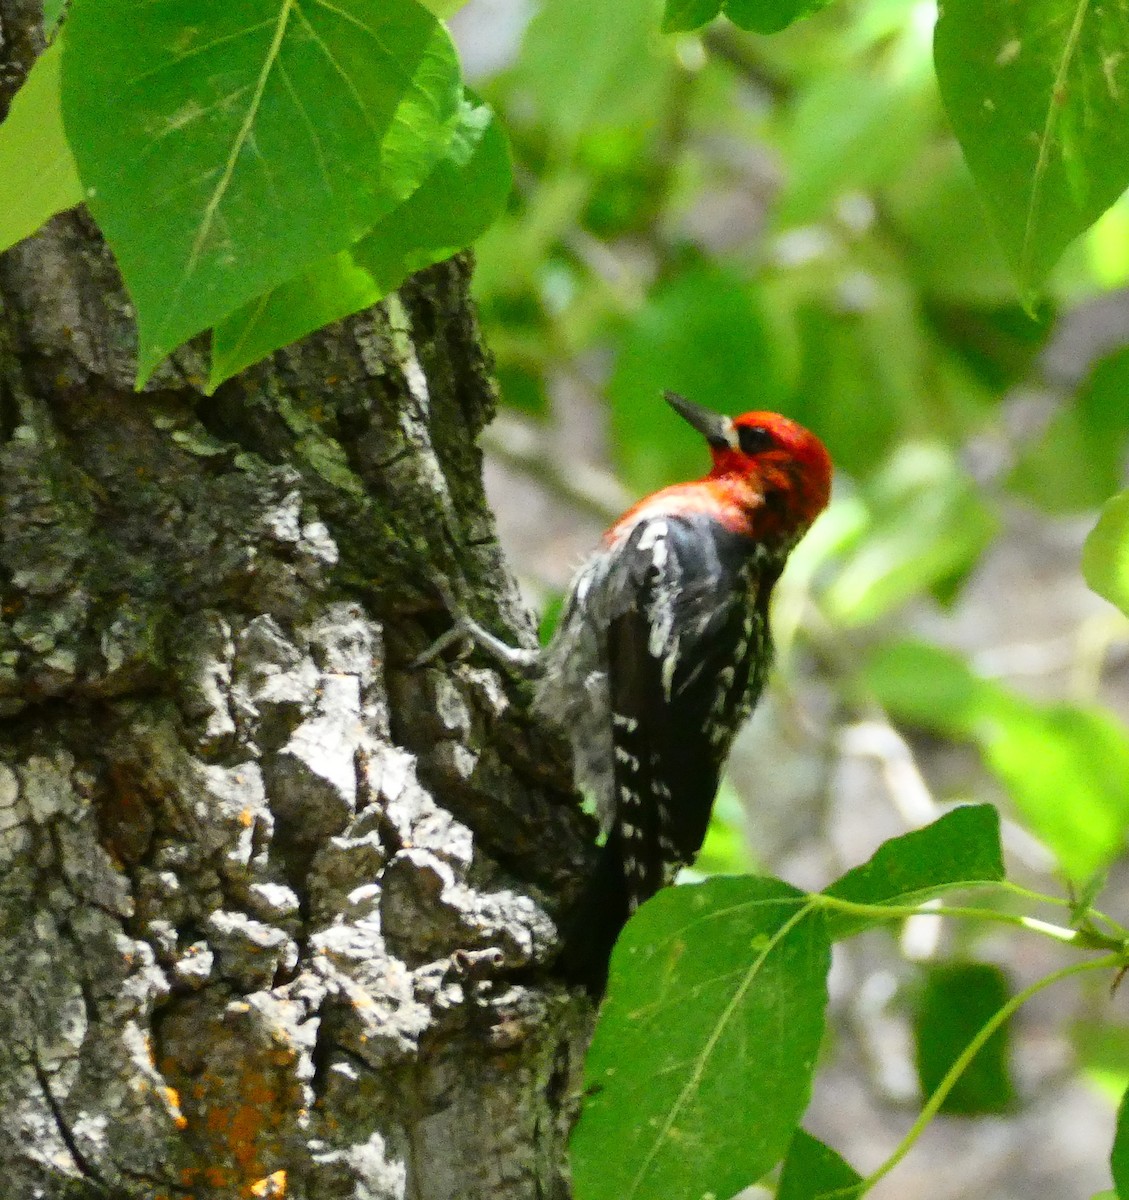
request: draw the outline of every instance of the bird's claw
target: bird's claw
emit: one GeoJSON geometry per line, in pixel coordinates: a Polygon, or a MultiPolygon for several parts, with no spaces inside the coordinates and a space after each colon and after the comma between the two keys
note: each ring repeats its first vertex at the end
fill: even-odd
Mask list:
{"type": "Polygon", "coordinates": [[[484,651],[498,663],[527,676],[535,672],[538,655],[537,651],[509,646],[469,617],[444,581],[436,579],[434,585],[452,618],[452,626],[440,636],[409,664],[411,670],[425,667],[456,642],[463,641],[484,651]]]}

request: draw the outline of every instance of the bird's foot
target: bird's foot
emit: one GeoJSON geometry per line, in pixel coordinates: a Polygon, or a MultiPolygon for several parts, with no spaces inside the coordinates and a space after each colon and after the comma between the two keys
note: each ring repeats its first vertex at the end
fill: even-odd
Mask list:
{"type": "Polygon", "coordinates": [[[452,618],[453,626],[441,635],[409,664],[412,669],[420,668],[432,662],[449,648],[459,642],[468,643],[481,649],[501,665],[517,673],[530,677],[536,673],[539,652],[534,649],[512,647],[474,621],[463,609],[461,604],[441,581],[436,581],[436,586],[452,618]]]}

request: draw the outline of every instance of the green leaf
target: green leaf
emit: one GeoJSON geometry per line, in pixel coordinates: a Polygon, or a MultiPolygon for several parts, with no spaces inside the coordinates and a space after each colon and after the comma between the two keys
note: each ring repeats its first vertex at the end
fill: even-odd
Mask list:
{"type": "Polygon", "coordinates": [[[1116,1104],[1129,1086],[1129,1025],[1112,1023],[1105,1019],[1085,1019],[1071,1023],[1070,1038],[1078,1068],[1088,1081],[1116,1104]]]}
{"type": "MultiPolygon", "coordinates": [[[[956,143],[947,140],[924,147],[909,169],[888,180],[882,195],[892,224],[906,244],[906,262],[922,289],[944,301],[982,307],[1012,304],[1019,298],[1014,273],[991,226],[972,177],[956,143]]],[[[1036,331],[1039,327],[1027,317],[1026,324],[1036,331]]]]}
{"type": "Polygon", "coordinates": [[[1082,571],[1088,585],[1098,594],[1129,615],[1129,490],[1112,498],[1103,506],[1099,520],[1087,538],[1082,555],[1082,571]]]}
{"type": "MultiPolygon", "coordinates": [[[[1009,1000],[1012,988],[1000,968],[984,963],[965,962],[933,965],[928,970],[925,986],[914,1014],[915,1059],[922,1095],[929,1096],[936,1090],[951,1067],[986,1022],[1009,1000]]],[[[1009,1068],[1008,1023],[994,1033],[967,1066],[941,1106],[942,1113],[973,1115],[1005,1112],[1014,1106],[1015,1094],[1009,1068]]]]}
{"type": "Polygon", "coordinates": [[[787,178],[774,210],[773,221],[780,229],[828,219],[843,195],[852,191],[869,191],[903,175],[928,138],[934,136],[935,108],[931,77],[925,70],[907,72],[896,64],[868,65],[865,70],[847,69],[820,72],[807,81],[794,103],[785,110],[782,150],[788,165],[787,178]]]}
{"type": "Polygon", "coordinates": [[[950,120],[1027,297],[1032,296],[1069,242],[1089,226],[1129,186],[1129,58],[1123,53],[1129,31],[1125,10],[1120,4],[1097,4],[1084,0],[1027,0],[1023,3],[977,0],[945,0],[936,26],[934,47],[937,75],[950,120]]]}
{"type": "Polygon", "coordinates": [[[1111,1152],[1110,1163],[1113,1180],[1117,1194],[1121,1197],[1129,1197],[1129,1090],[1123,1096],[1119,1106],[1114,1140],[1111,1152]]]}
{"type": "Polygon", "coordinates": [[[593,130],[653,121],[668,83],[673,54],[672,44],[654,35],[660,20],[661,0],[618,0],[612,5],[603,0],[545,0],[528,28],[513,78],[514,85],[524,94],[526,104],[564,149],[572,148],[580,137],[590,135],[593,130]]]}
{"type": "Polygon", "coordinates": [[[502,210],[511,187],[509,153],[499,124],[489,107],[469,96],[461,103],[460,122],[443,157],[419,189],[350,249],[338,253],[223,320],[214,331],[210,387],[214,388],[252,363],[324,325],[373,305],[396,288],[412,273],[452,255],[471,243],[502,210]]]}
{"type": "Polygon", "coordinates": [[[439,21],[413,0],[252,0],[228,7],[199,0],[151,0],[140,22],[133,0],[75,0],[67,19],[62,82],[63,117],[90,206],[116,256],[138,314],[140,383],[174,347],[309,267],[351,245],[415,190],[432,170],[450,140],[461,92],[455,50],[439,21]]]}
{"type": "Polygon", "coordinates": [[[632,488],[645,492],[675,479],[704,474],[710,465],[705,442],[663,403],[663,389],[676,390],[708,408],[735,413],[748,409],[777,409],[782,398],[779,369],[770,332],[755,294],[747,285],[730,274],[705,266],[689,268],[654,293],[625,336],[608,389],[614,445],[619,469],[632,488]]]}
{"type": "Polygon", "coordinates": [[[1062,405],[1038,442],[1024,452],[1008,484],[1052,512],[1080,512],[1099,506],[1122,487],[1124,461],[1129,438],[1129,407],[1124,400],[1129,390],[1129,351],[1123,350],[1098,361],[1076,396],[1062,405]]]}
{"type": "MultiPolygon", "coordinates": [[[[916,904],[934,894],[953,888],[1003,880],[1005,875],[1000,838],[999,815],[993,806],[984,804],[958,807],[926,827],[884,842],[867,863],[851,870],[825,890],[827,895],[857,903],[888,905],[916,904]]],[[[880,922],[832,910],[827,913],[828,931],[833,940],[850,936],[880,922]]]]}
{"type": "Polygon", "coordinates": [[[728,777],[723,777],[713,806],[705,840],[693,865],[693,871],[700,876],[750,873],[758,868],[748,840],[744,806],[728,777]]]}
{"type": "Polygon", "coordinates": [[[987,766],[1002,780],[1029,828],[1054,852],[1069,877],[1083,881],[1106,867],[1124,850],[1129,821],[1129,739],[1123,726],[1106,710],[1061,704],[1042,708],[1019,696],[1000,695],[986,706],[974,730],[987,766]]]}
{"type": "Polygon", "coordinates": [[[776,1200],[851,1200],[861,1194],[862,1177],[835,1151],[802,1129],[797,1129],[785,1160],[776,1194],[776,1200]]]}
{"type": "Polygon", "coordinates": [[[776,33],[789,25],[824,8],[830,0],[725,0],[724,11],[731,21],[741,29],[761,33],[776,33]]]}
{"type": "Polygon", "coordinates": [[[1082,881],[1108,866],[1124,847],[1129,824],[1129,734],[1105,709],[1065,704],[1040,705],[992,681],[977,677],[959,656],[925,644],[901,643],[884,649],[867,665],[863,681],[894,718],[974,743],[979,747],[986,766],[1006,785],[1015,806],[1032,832],[1056,855],[1067,876],[1082,881]]]}
{"type": "Polygon", "coordinates": [[[61,41],[57,40],[42,53],[12,101],[8,116],[0,127],[0,253],[34,232],[51,217],[83,201],[83,192],[63,127],[60,105],[61,41]]]}
{"type": "Polygon", "coordinates": [[[662,32],[667,33],[695,30],[711,21],[720,14],[723,0],[667,0],[662,21],[662,32]]]}
{"type": "Polygon", "coordinates": [[[576,1200],[658,1200],[711,1193],[726,1197],[760,1177],[783,1156],[810,1096],[811,1076],[823,1031],[830,949],[821,919],[801,892],[777,880],[752,877],[716,878],[702,884],[666,889],[642,907],[625,928],[613,954],[610,984],[586,1066],[588,1097],[571,1145],[576,1200]]]}
{"type": "Polygon", "coordinates": [[[824,603],[835,620],[845,625],[867,624],[924,591],[968,570],[991,541],[999,524],[993,512],[985,505],[978,490],[946,446],[908,443],[901,446],[879,475],[864,491],[870,513],[869,527],[854,553],[848,556],[824,593],[824,603]]]}

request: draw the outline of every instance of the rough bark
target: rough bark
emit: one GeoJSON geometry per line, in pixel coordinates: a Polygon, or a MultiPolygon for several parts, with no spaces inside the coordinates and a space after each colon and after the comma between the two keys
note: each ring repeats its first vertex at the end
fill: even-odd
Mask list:
{"type": "MultiPolygon", "coordinates": [[[[446,624],[432,579],[441,575],[478,616],[516,641],[532,637],[495,541],[474,440],[495,400],[467,292],[469,264],[458,259],[420,275],[387,303],[285,351],[206,398],[198,347],[182,351],[139,396],[132,391],[134,328],[114,267],[87,217],[73,212],[0,259],[0,1161],[4,1195],[55,1197],[525,1198],[565,1196],[564,1147],[591,1011],[551,977],[556,912],[586,853],[562,752],[526,718],[524,689],[483,664],[406,665],[446,624]]],[[[0,0],[0,114],[37,48],[38,4],[0,0]]]]}

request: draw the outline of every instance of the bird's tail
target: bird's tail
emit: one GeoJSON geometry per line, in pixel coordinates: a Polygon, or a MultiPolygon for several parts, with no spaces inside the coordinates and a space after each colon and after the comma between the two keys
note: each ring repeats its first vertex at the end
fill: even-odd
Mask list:
{"type": "Polygon", "coordinates": [[[558,960],[558,971],[570,983],[583,986],[596,1001],[602,998],[607,984],[610,957],[618,936],[631,913],[629,888],[625,872],[623,838],[617,823],[601,850],[595,870],[574,912],[565,921],[563,949],[558,960]]]}

